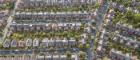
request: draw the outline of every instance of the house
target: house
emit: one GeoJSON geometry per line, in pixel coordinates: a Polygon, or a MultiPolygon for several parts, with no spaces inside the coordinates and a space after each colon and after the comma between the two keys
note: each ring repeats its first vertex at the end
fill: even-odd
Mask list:
{"type": "Polygon", "coordinates": [[[48,38],[44,38],[41,42],[42,46],[48,46],[48,42],[47,44],[48,41],[48,38]]]}
{"type": "Polygon", "coordinates": [[[58,29],[61,30],[62,30],[63,24],[64,23],[58,23],[58,29]]]}
{"type": "Polygon", "coordinates": [[[16,26],[14,25],[10,25],[10,31],[16,31],[16,26]]]}
{"type": "MultiPolygon", "coordinates": [[[[44,60],[42,59],[49,60],[67,60],[67,56],[65,55],[59,54],[61,55],[57,54],[52,54],[54,55],[48,54],[50,55],[46,54],[48,55],[42,55],[44,56],[39,55],[37,56],[37,60],[44,60]]],[[[73,60],[77,60],[78,59],[78,55],[76,54],[72,54],[71,59],[73,60]]]]}
{"type": "Polygon", "coordinates": [[[117,42],[123,44],[127,47],[134,48],[135,49],[139,48],[140,44],[140,41],[139,43],[136,39],[132,39],[128,37],[120,35],[118,35],[112,39],[114,40],[112,41],[117,42]]]}
{"type": "Polygon", "coordinates": [[[120,51],[115,51],[117,50],[112,49],[110,53],[111,60],[132,60],[132,56],[131,58],[130,54],[124,54],[120,51]]]}
{"type": "Polygon", "coordinates": [[[71,46],[76,46],[77,44],[76,40],[69,40],[68,44],[71,46]]]}
{"type": "Polygon", "coordinates": [[[86,44],[86,42],[84,38],[82,38],[81,41],[82,44],[86,44]]]}
{"type": "Polygon", "coordinates": [[[62,42],[63,46],[68,46],[68,42],[67,38],[63,38],[62,42]]]}
{"type": "Polygon", "coordinates": [[[87,38],[87,34],[85,33],[84,32],[81,36],[85,39],[87,38]]]}
{"type": "Polygon", "coordinates": [[[17,47],[18,43],[16,40],[12,40],[11,43],[11,47],[17,47]]]}
{"type": "Polygon", "coordinates": [[[103,44],[103,40],[101,40],[98,42],[101,46],[103,44]]]}
{"type": "Polygon", "coordinates": [[[25,47],[25,41],[20,40],[19,42],[18,40],[18,47],[22,48],[25,47]]]}
{"type": "Polygon", "coordinates": [[[6,48],[10,47],[10,40],[8,39],[6,39],[3,44],[3,47],[6,48]]]}
{"type": "Polygon", "coordinates": [[[39,39],[37,38],[36,37],[33,41],[33,46],[35,47],[39,46],[39,39]]]}
{"type": "Polygon", "coordinates": [[[52,39],[45,38],[42,40],[42,44],[46,46],[47,47],[51,46],[56,47],[69,46],[67,45],[71,46],[75,46],[77,43],[75,39],[73,39],[67,40],[65,37],[63,40],[55,39],[50,38],[52,39]]]}
{"type": "Polygon", "coordinates": [[[88,33],[92,32],[91,31],[91,28],[90,27],[86,27],[85,29],[84,27],[84,31],[88,33]]]}
{"type": "Polygon", "coordinates": [[[26,45],[27,47],[31,47],[32,45],[32,39],[28,38],[26,41],[26,45]]]}
{"type": "Polygon", "coordinates": [[[19,31],[23,31],[23,27],[20,23],[20,25],[16,25],[17,29],[15,30],[19,31]]]}
{"type": "Polygon", "coordinates": [[[23,29],[25,31],[29,31],[30,28],[28,24],[24,24],[23,29]]]}
{"type": "Polygon", "coordinates": [[[54,47],[55,45],[55,40],[52,40],[52,38],[50,39],[45,43],[49,46],[50,46],[54,47]]]}

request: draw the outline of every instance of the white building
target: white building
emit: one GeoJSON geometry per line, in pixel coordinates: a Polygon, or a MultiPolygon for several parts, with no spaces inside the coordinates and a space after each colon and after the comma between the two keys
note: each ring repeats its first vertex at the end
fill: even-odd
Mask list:
{"type": "Polygon", "coordinates": [[[35,38],[33,42],[33,46],[35,47],[39,46],[39,39],[35,38]]]}
{"type": "Polygon", "coordinates": [[[10,47],[10,40],[8,39],[6,39],[3,44],[3,47],[7,48],[10,47]]]}
{"type": "Polygon", "coordinates": [[[27,39],[26,42],[26,46],[31,47],[32,45],[32,39],[27,39]]]}
{"type": "MultiPolygon", "coordinates": [[[[41,59],[50,60],[67,60],[67,56],[65,55],[60,55],[56,54],[58,55],[53,55],[53,56],[49,54],[49,55],[40,56],[40,55],[37,56],[37,60],[43,60],[41,59]]],[[[78,55],[76,54],[72,54],[71,59],[73,60],[77,60],[78,59],[78,55]]]]}

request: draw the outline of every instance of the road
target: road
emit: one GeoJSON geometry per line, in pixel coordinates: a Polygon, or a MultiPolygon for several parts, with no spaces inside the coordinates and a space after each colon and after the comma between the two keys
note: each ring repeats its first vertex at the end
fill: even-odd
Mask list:
{"type": "MultiPolygon", "coordinates": [[[[99,32],[102,27],[103,21],[106,15],[108,9],[110,5],[109,4],[109,0],[103,0],[104,2],[102,6],[100,7],[99,8],[97,13],[98,15],[97,19],[99,22],[97,24],[96,30],[97,29],[95,36],[98,32],[99,32]]],[[[88,52],[89,58],[88,56],[88,60],[94,60],[92,59],[96,57],[92,55],[94,54],[90,52],[93,52],[94,48],[94,42],[95,41],[91,40],[90,48],[88,52]]],[[[93,35],[94,35],[94,34],[93,33],[93,35]]]]}
{"type": "Polygon", "coordinates": [[[4,32],[3,37],[1,41],[1,42],[5,42],[4,41],[6,37],[8,32],[8,28],[9,28],[12,22],[14,14],[15,14],[17,7],[18,9],[18,4],[19,4],[21,0],[17,0],[15,4],[15,6],[12,12],[7,20],[7,24],[5,28],[3,34],[4,32]]]}

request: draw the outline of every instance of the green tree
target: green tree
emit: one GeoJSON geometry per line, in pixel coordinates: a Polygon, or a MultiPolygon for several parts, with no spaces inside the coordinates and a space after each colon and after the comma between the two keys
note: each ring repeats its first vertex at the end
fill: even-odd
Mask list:
{"type": "Polygon", "coordinates": [[[99,3],[96,3],[94,7],[94,8],[98,8],[97,9],[100,7],[99,3]]]}
{"type": "Polygon", "coordinates": [[[123,2],[125,7],[130,7],[130,6],[132,2],[133,1],[126,1],[128,2],[123,2]]]}
{"type": "Polygon", "coordinates": [[[129,10],[128,12],[127,10],[126,17],[128,20],[127,22],[132,22],[134,18],[134,13],[133,12],[129,10]]]}
{"type": "Polygon", "coordinates": [[[86,49],[90,48],[90,44],[87,43],[86,45],[86,49]]]}
{"type": "Polygon", "coordinates": [[[113,20],[113,23],[114,25],[120,21],[122,17],[122,15],[118,10],[115,14],[115,16],[113,20]]]}
{"type": "Polygon", "coordinates": [[[86,58],[86,53],[82,51],[81,52],[80,50],[79,55],[80,60],[85,60],[86,58]]]}
{"type": "Polygon", "coordinates": [[[2,43],[0,43],[0,49],[4,48],[3,47],[2,43]]]}
{"type": "Polygon", "coordinates": [[[81,42],[78,47],[81,49],[83,49],[83,44],[81,42]]]}
{"type": "Polygon", "coordinates": [[[72,53],[69,51],[66,52],[67,58],[67,60],[72,60],[71,57],[72,57],[72,53]]]}
{"type": "Polygon", "coordinates": [[[15,3],[9,3],[9,7],[10,11],[12,9],[14,9],[15,5],[15,3]]]}
{"type": "Polygon", "coordinates": [[[135,28],[139,28],[140,26],[140,14],[135,14],[134,16],[133,25],[135,28]]]}
{"type": "Polygon", "coordinates": [[[134,17],[135,22],[136,22],[140,23],[140,14],[135,14],[134,17]]]}

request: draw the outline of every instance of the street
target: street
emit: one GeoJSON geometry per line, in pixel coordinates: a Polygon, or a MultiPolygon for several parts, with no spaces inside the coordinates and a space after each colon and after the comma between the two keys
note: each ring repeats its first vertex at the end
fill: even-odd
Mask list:
{"type": "MultiPolygon", "coordinates": [[[[106,14],[106,13],[109,7],[109,5],[110,4],[108,0],[104,0],[104,2],[102,6],[98,10],[97,14],[98,14],[97,19],[99,22],[97,24],[96,28],[97,28],[97,31],[96,31],[97,33],[95,35],[98,33],[101,28],[102,28],[103,21],[106,14]]],[[[92,53],[91,52],[93,52],[93,48],[94,48],[94,41],[93,40],[91,40],[90,49],[89,51],[91,51],[91,52],[88,52],[89,58],[88,60],[93,60],[94,57],[96,57],[92,55],[92,53]],[[91,58],[92,57],[92,58],[91,58]]],[[[94,34],[93,35],[94,35],[94,34]]]]}
{"type": "Polygon", "coordinates": [[[2,31],[4,31],[3,34],[4,32],[2,40],[0,40],[1,42],[5,42],[4,41],[6,37],[8,32],[8,28],[9,28],[12,22],[14,14],[15,14],[17,7],[18,9],[18,4],[19,4],[21,0],[17,0],[15,4],[15,6],[12,12],[7,20],[7,24],[4,30],[2,31]]]}

